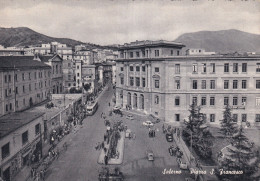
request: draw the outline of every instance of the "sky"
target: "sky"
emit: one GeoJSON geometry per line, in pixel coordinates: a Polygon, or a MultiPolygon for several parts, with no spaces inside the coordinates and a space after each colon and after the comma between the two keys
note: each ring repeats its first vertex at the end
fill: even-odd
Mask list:
{"type": "Polygon", "coordinates": [[[121,44],[139,40],[158,40],[162,39],[172,41],[182,34],[187,33],[201,31],[214,31],[232,29],[236,29],[247,32],[256,34],[260,34],[260,0],[44,0],[0,0],[0,27],[10,28],[11,27],[28,27],[35,31],[49,36],[61,38],[70,38],[84,42],[88,42],[102,45],[117,44],[121,44]]]}

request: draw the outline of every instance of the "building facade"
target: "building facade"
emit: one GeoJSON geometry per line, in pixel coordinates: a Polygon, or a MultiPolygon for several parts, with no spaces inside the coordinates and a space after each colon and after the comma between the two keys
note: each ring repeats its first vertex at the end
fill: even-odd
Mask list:
{"type": "Polygon", "coordinates": [[[23,110],[28,108],[47,99],[49,94],[51,90],[51,67],[41,62],[33,60],[33,56],[9,56],[7,57],[0,57],[0,97],[1,95],[0,104],[0,115],[3,115],[12,112],[23,110]]]}
{"type": "Polygon", "coordinates": [[[33,154],[35,156],[34,161],[39,160],[42,155],[42,146],[43,132],[42,134],[43,128],[43,117],[44,113],[18,112],[20,113],[14,113],[6,115],[0,118],[0,128],[1,126],[0,135],[0,153],[1,157],[0,162],[0,177],[4,179],[5,181],[9,181],[13,180],[14,176],[25,166],[29,165],[32,159],[33,154]]]}
{"type": "Polygon", "coordinates": [[[201,110],[205,115],[209,124],[219,125],[219,120],[223,119],[223,112],[225,105],[231,105],[233,116],[235,120],[244,122],[248,121],[258,126],[260,120],[260,116],[259,112],[260,104],[260,57],[252,56],[243,57],[243,56],[232,57],[218,56],[181,56],[181,45],[164,41],[148,42],[143,42],[127,44],[119,48],[120,52],[121,58],[117,60],[116,99],[117,105],[126,108],[132,109],[157,116],[168,122],[176,123],[178,126],[184,119],[188,119],[189,113],[189,106],[193,103],[201,106],[201,110]]]}

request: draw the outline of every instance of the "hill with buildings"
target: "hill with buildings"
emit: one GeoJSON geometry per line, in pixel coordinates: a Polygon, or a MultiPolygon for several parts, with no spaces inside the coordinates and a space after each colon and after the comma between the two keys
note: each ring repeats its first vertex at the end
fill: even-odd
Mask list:
{"type": "Polygon", "coordinates": [[[254,34],[249,33],[237,30],[231,29],[232,30],[210,31],[203,31],[191,33],[186,33],[178,37],[175,41],[180,42],[181,42],[185,45],[186,45],[185,49],[194,48],[203,48],[207,51],[211,51],[223,53],[238,52],[244,53],[245,52],[260,52],[260,35],[254,34]]]}
{"type": "Polygon", "coordinates": [[[56,38],[44,35],[40,33],[34,31],[29,28],[25,27],[9,28],[1,28],[0,26],[0,45],[2,45],[6,47],[10,47],[17,46],[15,47],[22,46],[28,46],[33,45],[35,46],[47,43],[56,42],[63,43],[61,44],[66,44],[69,46],[74,47],[75,45],[79,45],[81,44],[86,45],[87,48],[106,48],[99,45],[94,44],[90,43],[85,43],[71,39],[67,38],[56,38]]]}

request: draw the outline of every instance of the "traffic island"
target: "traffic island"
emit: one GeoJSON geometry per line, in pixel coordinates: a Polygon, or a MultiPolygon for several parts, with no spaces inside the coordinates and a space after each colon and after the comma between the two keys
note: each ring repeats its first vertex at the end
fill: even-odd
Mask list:
{"type": "MultiPolygon", "coordinates": [[[[122,164],[123,160],[124,152],[124,144],[125,136],[125,132],[123,131],[124,132],[120,132],[120,139],[118,141],[116,149],[117,150],[119,154],[117,158],[110,158],[108,161],[108,165],[118,165],[122,164]]],[[[107,151],[105,154],[104,148],[103,150],[102,148],[99,156],[98,161],[99,164],[104,164],[105,166],[105,157],[109,151],[107,151]]],[[[109,144],[105,144],[104,146],[107,150],[109,150],[110,144],[109,142],[109,144]]]]}

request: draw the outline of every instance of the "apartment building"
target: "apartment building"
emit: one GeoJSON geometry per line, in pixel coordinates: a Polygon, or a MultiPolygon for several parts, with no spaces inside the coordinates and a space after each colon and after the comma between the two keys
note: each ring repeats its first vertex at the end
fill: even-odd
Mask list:
{"type": "Polygon", "coordinates": [[[260,56],[182,56],[181,48],[185,46],[178,43],[163,41],[143,41],[141,42],[135,42],[119,47],[120,57],[116,62],[117,71],[116,82],[117,89],[116,92],[116,102],[118,106],[131,109],[149,114],[153,114],[163,119],[167,122],[171,122],[179,126],[184,119],[188,119],[189,113],[189,106],[193,103],[201,106],[201,111],[206,115],[207,123],[218,125],[223,116],[223,111],[226,104],[231,106],[234,119],[239,122],[245,122],[249,121],[255,125],[259,125],[260,121],[260,116],[259,112],[260,104],[260,56]]]}
{"type": "Polygon", "coordinates": [[[34,56],[4,56],[0,58],[0,111],[0,115],[3,115],[12,112],[23,110],[28,108],[47,99],[50,93],[51,89],[51,67],[41,62],[33,60],[34,56]]]}
{"type": "Polygon", "coordinates": [[[44,113],[19,112],[11,113],[0,118],[0,157],[1,155],[0,164],[0,177],[7,181],[11,181],[14,177],[24,166],[29,165],[32,155],[36,155],[35,158],[37,161],[42,155],[42,144],[44,123],[44,113]]]}

